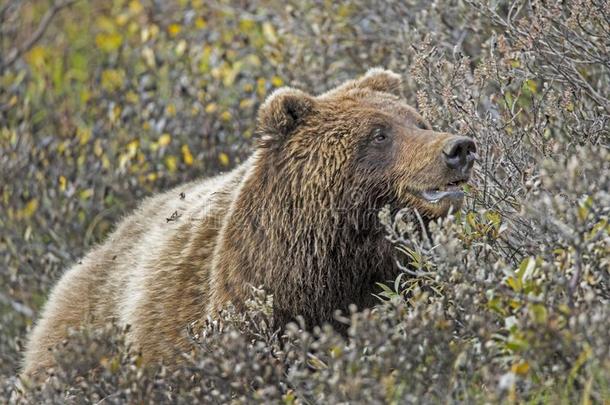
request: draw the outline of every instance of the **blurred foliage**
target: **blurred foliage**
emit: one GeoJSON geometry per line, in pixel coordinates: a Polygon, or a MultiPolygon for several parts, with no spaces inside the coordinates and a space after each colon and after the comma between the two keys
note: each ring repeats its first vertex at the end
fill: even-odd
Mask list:
{"type": "MultiPolygon", "coordinates": [[[[66,267],[111,230],[114,223],[144,196],[181,182],[231,168],[247,154],[257,107],[269,91],[284,84],[274,68],[281,55],[269,45],[279,40],[264,11],[236,9],[224,3],[184,2],[174,3],[127,1],[96,3],[78,1],[61,10],[40,40],[13,64],[0,70],[0,193],[2,208],[0,250],[9,253],[0,255],[3,313],[9,319],[2,325],[21,336],[18,342],[6,335],[9,362],[2,362],[1,371],[16,370],[24,328],[32,323],[32,311],[39,310],[51,285],[66,267]],[[25,312],[20,315],[11,311],[10,300],[25,304],[25,312]]],[[[32,30],[50,7],[47,2],[9,2],[5,6],[1,42],[4,56],[32,30]],[[11,31],[9,23],[20,24],[11,31]]]]}
{"type": "Polygon", "coordinates": [[[430,240],[416,238],[418,220],[408,212],[381,214],[391,240],[396,244],[405,273],[382,289],[378,309],[343,316],[351,324],[349,340],[326,328],[308,334],[293,326],[282,339],[268,329],[270,315],[264,293],[257,291],[251,313],[228,313],[219,324],[201,325],[193,331],[196,343],[180,370],[142,369],[137,356],[126,349],[121,330],[76,332],[54,378],[28,394],[30,400],[53,402],[197,401],[214,402],[462,402],[605,403],[610,397],[609,237],[610,127],[609,3],[605,0],[561,2],[460,0],[444,2],[355,0],[349,3],[322,0],[288,1],[113,0],[108,2],[4,0],[0,5],[0,343],[3,398],[18,398],[14,383],[24,339],[53,282],[144,196],[194,178],[229,169],[248,156],[257,108],[271,90],[286,84],[319,93],[378,64],[404,73],[406,98],[438,128],[476,138],[481,156],[465,209],[450,220],[430,228],[430,240]]]}

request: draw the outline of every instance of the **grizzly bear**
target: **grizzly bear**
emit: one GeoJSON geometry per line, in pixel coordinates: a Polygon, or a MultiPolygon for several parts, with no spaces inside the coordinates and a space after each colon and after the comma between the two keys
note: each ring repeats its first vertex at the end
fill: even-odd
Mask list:
{"type": "Polygon", "coordinates": [[[394,279],[398,273],[393,256],[393,246],[387,241],[376,214],[383,207],[413,207],[427,220],[446,215],[449,210],[460,206],[463,196],[461,185],[468,180],[475,156],[475,144],[469,138],[432,130],[431,125],[401,98],[401,76],[377,67],[359,79],[349,81],[317,97],[292,88],[282,88],[272,93],[259,109],[257,121],[258,141],[250,158],[229,172],[210,179],[195,181],[150,198],[119,224],[108,240],[91,251],[59,280],[28,340],[23,373],[33,376],[54,365],[52,349],[67,337],[69,330],[85,326],[97,328],[112,319],[127,327],[129,344],[141,351],[144,361],[177,362],[181,352],[190,349],[186,326],[196,320],[214,316],[231,302],[239,311],[255,286],[261,286],[273,296],[274,319],[278,328],[300,316],[307,327],[327,323],[336,324],[333,315],[336,310],[346,311],[351,303],[362,309],[376,304],[377,283],[394,279]]]}

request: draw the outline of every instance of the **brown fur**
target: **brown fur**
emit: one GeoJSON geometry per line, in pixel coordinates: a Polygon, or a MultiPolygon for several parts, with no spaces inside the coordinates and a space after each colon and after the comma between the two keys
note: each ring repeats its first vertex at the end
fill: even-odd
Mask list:
{"type": "Polygon", "coordinates": [[[383,205],[412,206],[429,218],[445,215],[451,203],[430,204],[415,195],[420,191],[447,184],[454,176],[443,161],[442,148],[453,135],[433,132],[418,113],[401,100],[399,76],[389,71],[374,68],[365,77],[348,82],[318,97],[288,88],[273,93],[259,111],[258,128],[261,138],[251,158],[227,174],[211,179],[190,183],[147,200],[135,213],[125,219],[110,237],[65,274],[54,290],[29,340],[25,357],[25,374],[33,374],[55,364],[49,349],[65,339],[68,328],[97,327],[112,319],[130,327],[129,341],[142,352],[145,360],[175,361],[179,352],[187,349],[186,324],[214,314],[230,301],[240,308],[250,292],[249,285],[263,285],[274,297],[274,315],[280,327],[300,314],[309,326],[333,321],[333,312],[353,303],[362,308],[374,305],[375,283],[393,279],[396,275],[390,247],[377,220],[377,212],[383,205]],[[381,130],[391,135],[391,142],[371,140],[381,130]],[[181,215],[176,221],[165,221],[175,210],[181,215]]]}

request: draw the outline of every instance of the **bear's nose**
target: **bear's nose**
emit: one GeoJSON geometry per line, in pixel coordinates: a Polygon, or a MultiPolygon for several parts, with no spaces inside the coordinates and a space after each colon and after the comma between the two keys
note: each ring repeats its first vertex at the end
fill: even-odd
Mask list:
{"type": "Polygon", "coordinates": [[[443,148],[443,153],[446,164],[452,169],[458,171],[463,174],[466,174],[472,167],[476,158],[476,144],[469,138],[461,136],[453,137],[446,142],[443,148]]]}

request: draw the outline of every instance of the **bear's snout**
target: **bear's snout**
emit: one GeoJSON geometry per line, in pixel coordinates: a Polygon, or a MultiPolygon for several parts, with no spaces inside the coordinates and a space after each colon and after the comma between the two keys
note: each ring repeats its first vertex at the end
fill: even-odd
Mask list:
{"type": "Polygon", "coordinates": [[[442,150],[443,157],[447,166],[451,169],[459,173],[460,175],[467,176],[470,170],[471,170],[476,159],[476,144],[472,139],[462,136],[455,136],[446,141],[442,150]]]}

